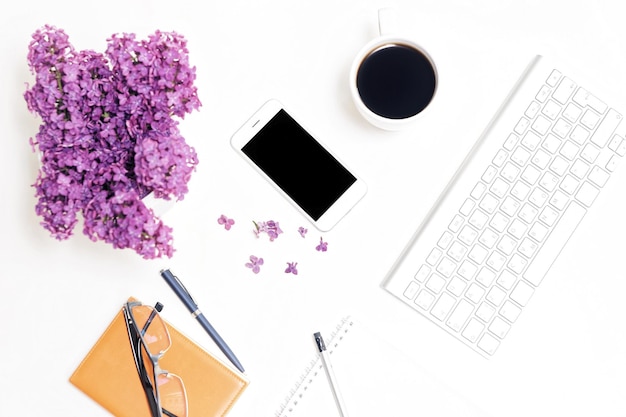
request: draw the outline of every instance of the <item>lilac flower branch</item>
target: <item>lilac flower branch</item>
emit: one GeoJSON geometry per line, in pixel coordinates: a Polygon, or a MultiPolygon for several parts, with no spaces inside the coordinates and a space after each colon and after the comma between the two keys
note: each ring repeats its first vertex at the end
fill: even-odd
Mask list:
{"type": "Polygon", "coordinates": [[[158,198],[182,200],[188,191],[187,184],[198,162],[195,150],[184,142],[173,116],[181,117],[201,106],[194,83],[196,68],[189,65],[185,38],[177,34],[157,31],[146,40],[137,41],[134,34],[114,35],[109,39],[105,53],[74,50],[65,31],[47,25],[35,32],[29,45],[27,60],[36,80],[24,95],[28,109],[40,116],[42,123],[35,139],[29,139],[33,149],[39,151],[42,165],[35,185],[37,201],[35,210],[42,219],[42,225],[57,239],[66,239],[71,236],[80,212],[84,220],[83,232],[93,240],[103,240],[117,248],[131,248],[147,259],[173,255],[172,232],[140,199],[151,192],[158,198]]]}

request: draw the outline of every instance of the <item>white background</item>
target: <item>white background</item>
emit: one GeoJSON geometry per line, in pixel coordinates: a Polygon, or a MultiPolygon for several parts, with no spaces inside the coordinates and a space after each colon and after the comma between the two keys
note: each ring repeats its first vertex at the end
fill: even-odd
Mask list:
{"type": "MultiPolygon", "coordinates": [[[[1,16],[0,110],[2,187],[0,257],[4,270],[0,279],[0,403],[5,414],[32,416],[104,416],[108,413],[68,382],[68,378],[128,296],[132,295],[150,304],[158,300],[165,304],[164,317],[208,349],[222,355],[158,275],[160,268],[169,267],[183,280],[203,310],[246,367],[251,384],[232,410],[231,416],[272,416],[313,354],[312,331],[330,329],[343,315],[352,314],[413,358],[420,366],[494,416],[626,415],[626,331],[624,255],[626,169],[618,170],[534,297],[493,360],[485,360],[383,291],[379,284],[432,203],[533,55],[541,51],[568,62],[578,73],[595,80],[598,88],[623,98],[626,90],[623,8],[620,1],[514,1],[508,0],[334,1],[126,1],[112,0],[105,2],[53,1],[11,2],[1,16]],[[190,182],[190,193],[163,217],[174,230],[175,255],[170,259],[146,261],[134,253],[91,242],[78,228],[71,239],[58,243],[38,224],[33,187],[39,166],[27,140],[36,134],[40,120],[29,113],[22,95],[32,78],[25,59],[31,34],[47,22],[65,30],[76,48],[104,51],[108,36],[131,31],[143,38],[157,29],[177,31],[187,37],[191,63],[197,67],[197,85],[203,106],[180,122],[183,135],[198,152],[200,163],[190,182]],[[229,137],[263,102],[272,96],[281,100],[368,183],[369,194],[331,232],[319,234],[229,147],[229,137]],[[351,102],[347,80],[352,57],[377,33],[377,8],[396,5],[402,31],[429,50],[439,68],[440,90],[432,108],[416,126],[397,134],[378,130],[361,119],[351,102]],[[285,233],[273,242],[253,237],[251,221],[278,220],[285,233]],[[244,266],[250,255],[262,256],[266,262],[257,276],[244,266]],[[229,232],[216,222],[221,213],[237,221],[229,232]],[[299,276],[283,273],[287,261],[298,261],[299,276]],[[321,236],[328,244],[328,253],[314,250],[321,236]],[[304,240],[296,232],[300,225],[310,229],[304,240]]],[[[394,415],[419,415],[415,410],[400,410],[394,415]]]]}

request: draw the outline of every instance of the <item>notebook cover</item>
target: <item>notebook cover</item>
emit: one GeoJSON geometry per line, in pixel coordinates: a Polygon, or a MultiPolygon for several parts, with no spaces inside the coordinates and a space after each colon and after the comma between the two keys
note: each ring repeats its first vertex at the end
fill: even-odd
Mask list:
{"type": "MultiPolygon", "coordinates": [[[[120,417],[151,417],[147,401],[136,370],[129,341],[123,313],[121,309],[96,343],[71,376],[69,381],[114,415],[120,417]]],[[[200,416],[205,417],[226,415],[250,382],[244,375],[229,367],[181,333],[169,323],[164,320],[169,330],[172,342],[172,346],[159,361],[161,368],[180,376],[185,384],[188,400],[188,416],[193,417],[200,416]]]]}

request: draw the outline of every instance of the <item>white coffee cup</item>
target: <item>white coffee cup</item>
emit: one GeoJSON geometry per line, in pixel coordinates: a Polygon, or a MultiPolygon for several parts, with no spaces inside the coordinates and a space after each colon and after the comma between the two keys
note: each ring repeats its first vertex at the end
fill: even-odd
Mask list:
{"type": "Polygon", "coordinates": [[[421,46],[409,39],[397,35],[396,13],[393,8],[380,9],[378,14],[379,26],[379,36],[364,46],[353,61],[349,79],[352,98],[360,114],[373,125],[386,130],[399,130],[411,124],[422,115],[435,96],[438,82],[437,70],[431,57],[421,46]]]}

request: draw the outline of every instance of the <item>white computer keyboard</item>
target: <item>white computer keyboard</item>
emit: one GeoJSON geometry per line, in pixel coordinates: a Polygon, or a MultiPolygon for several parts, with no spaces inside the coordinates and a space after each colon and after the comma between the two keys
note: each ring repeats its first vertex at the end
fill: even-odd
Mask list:
{"type": "Polygon", "coordinates": [[[493,355],[527,304],[561,250],[609,180],[619,161],[626,153],[626,123],[622,123],[622,113],[589,91],[541,57],[537,57],[528,68],[484,134],[476,144],[384,282],[383,287],[429,319],[487,358],[493,355]]]}

